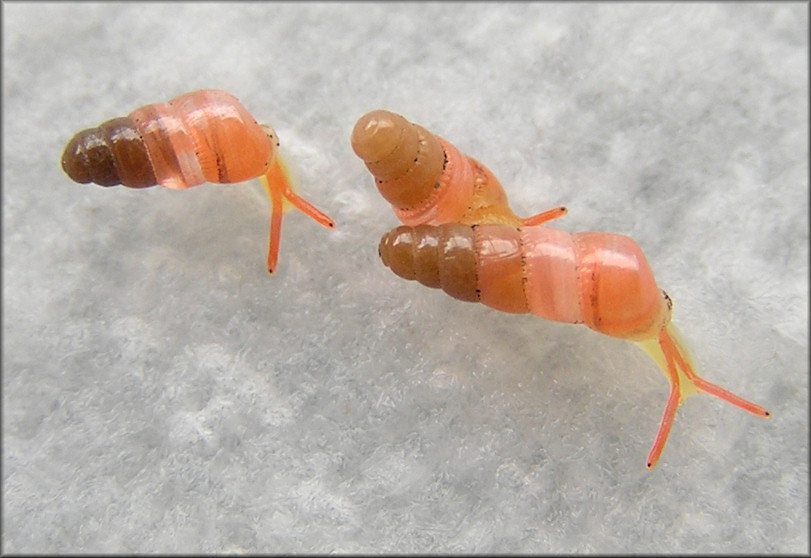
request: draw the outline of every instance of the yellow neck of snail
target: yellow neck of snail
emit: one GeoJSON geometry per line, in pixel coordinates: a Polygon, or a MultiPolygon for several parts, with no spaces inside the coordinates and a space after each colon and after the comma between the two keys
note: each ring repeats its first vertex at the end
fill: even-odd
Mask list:
{"type": "MultiPolygon", "coordinates": [[[[636,342],[636,344],[646,352],[656,363],[669,382],[671,381],[665,356],[658,337],[636,342]]],[[[681,337],[678,331],[671,321],[665,327],[667,333],[677,348],[686,363],[690,366],[692,370],[696,369],[695,365],[689,353],[686,349],[681,337]]],[[[680,365],[676,367],[679,379],[679,394],[680,402],[699,392],[693,382],[685,374],[680,365]]]]}
{"type": "Polygon", "coordinates": [[[284,194],[286,188],[295,193],[295,188],[297,179],[295,170],[291,168],[284,153],[279,149],[266,174],[258,178],[270,200],[280,199],[283,212],[285,213],[295,208],[291,202],[284,194]],[[277,190],[275,199],[273,190],[277,190]]]}

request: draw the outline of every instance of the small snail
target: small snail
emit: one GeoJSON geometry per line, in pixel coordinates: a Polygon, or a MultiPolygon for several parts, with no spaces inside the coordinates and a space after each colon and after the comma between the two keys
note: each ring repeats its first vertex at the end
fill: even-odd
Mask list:
{"type": "Polygon", "coordinates": [[[510,224],[516,226],[538,225],[563,216],[567,211],[565,207],[559,207],[525,219],[518,218],[509,207],[506,195],[500,183],[486,167],[474,159],[461,153],[450,143],[399,115],[385,110],[375,110],[361,117],[355,125],[351,138],[352,148],[363,161],[375,179],[376,185],[381,194],[392,206],[393,211],[400,221],[407,225],[452,223],[475,224],[510,224]]]}
{"type": "Polygon", "coordinates": [[[205,183],[231,184],[259,178],[271,200],[272,208],[267,268],[269,273],[274,273],[278,257],[282,219],[286,201],[326,228],[335,228],[332,220],[293,192],[287,171],[277,152],[279,143],[275,133],[269,126],[259,124],[233,95],[217,90],[202,90],[179,96],[165,104],[151,104],[135,110],[127,117],[116,118],[77,133],[67,144],[62,155],[62,168],[71,179],[80,183],[95,183],[102,186],[122,185],[133,189],[158,185],[172,189],[185,189],[205,183]]]}

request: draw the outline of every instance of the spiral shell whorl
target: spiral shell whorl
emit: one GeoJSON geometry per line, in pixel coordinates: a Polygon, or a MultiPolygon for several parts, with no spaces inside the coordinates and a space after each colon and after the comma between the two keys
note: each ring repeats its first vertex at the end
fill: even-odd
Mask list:
{"type": "Polygon", "coordinates": [[[205,90],[179,96],[167,103],[182,122],[194,146],[194,151],[205,180],[212,183],[234,183],[246,181],[266,173],[276,154],[278,139],[270,127],[260,125],[232,94],[218,90],[205,90]]]}
{"type": "Polygon", "coordinates": [[[623,235],[599,233],[579,233],[572,235],[583,320],[588,327],[607,335],[635,341],[656,338],[671,319],[671,304],[669,299],[657,285],[646,258],[634,240],[623,235]]]}
{"type": "Polygon", "coordinates": [[[133,188],[142,188],[156,185],[157,181],[151,165],[146,147],[131,118],[115,118],[103,123],[97,127],[84,130],[76,134],[65,147],[61,160],[62,169],[74,182],[85,183],[91,182],[104,186],[122,185],[133,188]]]}
{"type": "Polygon", "coordinates": [[[236,183],[260,176],[266,172],[275,155],[276,143],[239,102],[236,98],[223,91],[205,90],[182,95],[165,104],[159,103],[141,107],[130,114],[146,146],[159,185],[172,189],[184,189],[207,182],[218,183],[236,183]]]}
{"type": "Polygon", "coordinates": [[[196,157],[193,141],[184,124],[167,103],[156,103],[138,109],[130,114],[146,146],[157,180],[161,186],[172,189],[183,189],[200,184],[206,181],[196,157]]]}
{"type": "Polygon", "coordinates": [[[419,204],[411,207],[393,208],[394,213],[401,222],[407,225],[429,224],[434,225],[461,222],[463,217],[470,208],[474,189],[474,175],[470,160],[451,144],[438,137],[435,137],[443,149],[445,162],[442,172],[429,195],[419,204]]]}

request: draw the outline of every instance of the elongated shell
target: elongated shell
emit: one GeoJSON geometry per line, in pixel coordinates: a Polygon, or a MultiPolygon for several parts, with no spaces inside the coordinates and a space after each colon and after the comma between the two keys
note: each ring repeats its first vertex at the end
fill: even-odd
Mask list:
{"type": "Polygon", "coordinates": [[[235,97],[223,91],[203,90],[180,96],[165,104],[151,104],[135,110],[128,117],[109,120],[98,127],[81,131],[67,144],[62,157],[62,168],[74,181],[82,183],[93,182],[106,186],[119,184],[136,188],[159,184],[167,188],[182,189],[208,182],[224,184],[242,182],[265,174],[274,159],[278,143],[271,129],[259,125],[235,97]]]}
{"type": "Polygon", "coordinates": [[[468,224],[495,223],[519,226],[522,222],[509,208],[502,186],[489,170],[477,161],[460,153],[453,145],[418,125],[411,123],[398,114],[383,110],[375,110],[361,117],[354,127],[351,138],[353,150],[362,159],[373,176],[377,187],[381,194],[391,205],[399,220],[407,225],[438,224],[458,222],[468,224]]]}
{"type": "Polygon", "coordinates": [[[438,226],[397,227],[382,236],[378,251],[384,264],[399,276],[435,288],[441,288],[448,294],[461,300],[481,303],[498,310],[513,313],[531,313],[545,319],[569,323],[580,323],[607,335],[632,340],[655,338],[670,319],[670,302],[657,285],[645,258],[634,241],[622,235],[594,233],[570,234],[545,227],[516,228],[502,225],[479,225],[446,224],[438,226]]]}

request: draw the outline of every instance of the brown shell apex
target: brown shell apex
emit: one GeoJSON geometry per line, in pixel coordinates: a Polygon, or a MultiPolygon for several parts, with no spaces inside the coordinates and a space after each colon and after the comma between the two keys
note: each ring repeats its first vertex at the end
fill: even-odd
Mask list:
{"type": "Polygon", "coordinates": [[[123,117],[110,120],[97,127],[84,130],[76,134],[67,144],[62,155],[61,162],[64,172],[74,181],[80,183],[93,183],[103,186],[121,185],[133,188],[149,187],[157,184],[146,147],[130,118],[123,117]]]}
{"type": "Polygon", "coordinates": [[[405,279],[416,280],[422,284],[434,288],[440,288],[450,296],[468,302],[477,302],[481,299],[478,286],[476,254],[474,244],[474,228],[460,224],[445,224],[438,226],[423,225],[415,227],[400,226],[390,231],[382,237],[379,247],[379,252],[382,262],[399,276],[405,279]]]}

